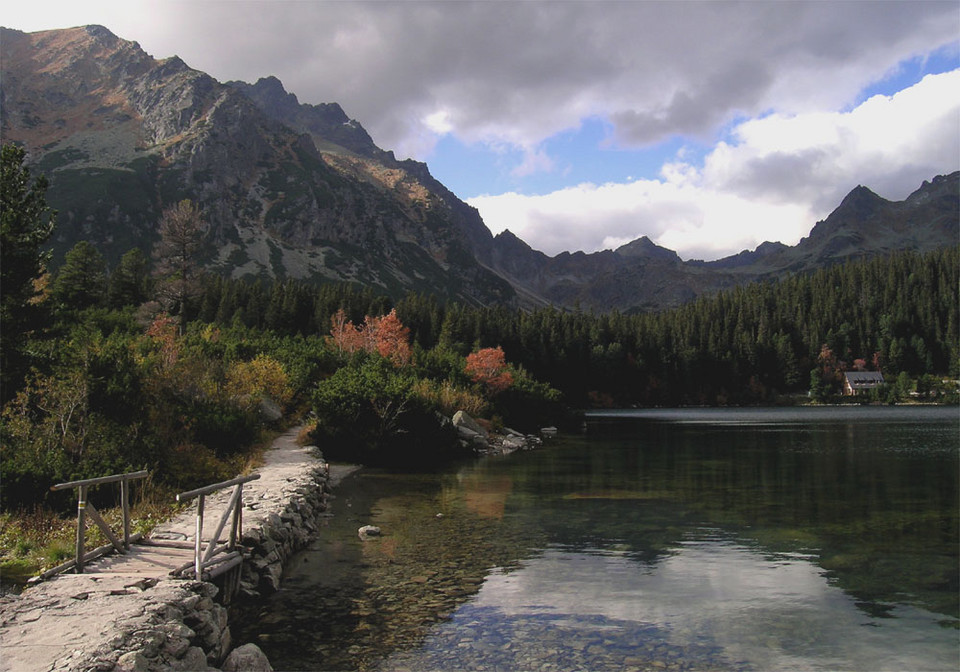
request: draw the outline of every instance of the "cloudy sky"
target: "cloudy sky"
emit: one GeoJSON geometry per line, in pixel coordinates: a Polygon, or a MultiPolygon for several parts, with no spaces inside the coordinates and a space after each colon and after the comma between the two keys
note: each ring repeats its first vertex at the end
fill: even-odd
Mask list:
{"type": "Polygon", "coordinates": [[[926,179],[960,169],[960,6],[955,0],[756,2],[551,1],[501,2],[313,2],[309,0],[60,2],[35,1],[6,6],[1,21],[8,27],[31,31],[97,23],[140,45],[157,59],[175,55],[222,81],[275,75],[304,103],[337,102],[370,132],[378,146],[427,162],[434,176],[478,209],[493,232],[509,229],[546,253],[610,248],[644,235],[688,258],[716,259],[773,239],[794,244],[860,183],[891,200],[903,199],[926,179]]]}

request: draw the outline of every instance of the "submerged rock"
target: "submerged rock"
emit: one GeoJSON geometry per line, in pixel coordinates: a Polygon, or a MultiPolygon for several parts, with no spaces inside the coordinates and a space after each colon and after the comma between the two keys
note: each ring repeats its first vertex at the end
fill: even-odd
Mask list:
{"type": "Polygon", "coordinates": [[[377,537],[381,536],[381,530],[378,526],[366,525],[358,528],[358,535],[361,540],[366,540],[373,537],[377,537]]]}

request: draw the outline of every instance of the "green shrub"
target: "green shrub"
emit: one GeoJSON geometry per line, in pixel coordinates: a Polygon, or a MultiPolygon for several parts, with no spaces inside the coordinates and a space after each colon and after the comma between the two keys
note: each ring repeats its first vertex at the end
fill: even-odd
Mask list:
{"type": "Polygon", "coordinates": [[[497,395],[494,400],[494,406],[504,425],[522,431],[532,432],[543,426],[557,426],[565,423],[567,419],[566,412],[561,404],[561,393],[547,384],[535,380],[521,370],[515,377],[512,386],[497,395]]]}
{"type": "Polygon", "coordinates": [[[248,411],[232,403],[207,400],[197,400],[188,407],[191,430],[196,442],[209,448],[216,456],[221,458],[241,452],[258,438],[260,429],[260,423],[255,411],[248,411]]]}
{"type": "Polygon", "coordinates": [[[416,392],[418,381],[408,369],[398,369],[378,355],[359,356],[318,385],[314,394],[314,408],[317,424],[316,437],[325,454],[335,458],[382,464],[399,464],[441,455],[449,451],[454,444],[452,431],[443,428],[434,405],[416,392]]]}

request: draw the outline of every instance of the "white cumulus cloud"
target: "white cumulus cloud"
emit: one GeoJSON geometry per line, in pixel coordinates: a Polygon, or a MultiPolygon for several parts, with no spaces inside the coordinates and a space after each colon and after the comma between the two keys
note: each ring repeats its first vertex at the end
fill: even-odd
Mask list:
{"type": "Polygon", "coordinates": [[[615,246],[644,235],[687,258],[717,259],[772,240],[794,245],[856,185],[853,179],[891,200],[902,200],[925,179],[957,169],[960,161],[960,70],[927,77],[915,85],[892,96],[875,96],[848,112],[812,112],[789,115],[780,113],[745,121],[733,128],[728,141],[718,143],[698,166],[679,159],[662,167],[660,179],[601,185],[583,184],[542,195],[485,195],[469,199],[495,233],[507,228],[536,248],[552,255],[565,250],[593,251],[615,246]]]}

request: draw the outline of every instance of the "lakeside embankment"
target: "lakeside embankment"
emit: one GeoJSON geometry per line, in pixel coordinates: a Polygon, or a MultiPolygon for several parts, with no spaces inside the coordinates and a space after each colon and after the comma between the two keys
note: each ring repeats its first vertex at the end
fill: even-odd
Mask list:
{"type": "MultiPolygon", "coordinates": [[[[227,608],[215,601],[219,590],[213,583],[170,578],[165,568],[124,571],[124,559],[135,556],[136,548],[125,556],[111,556],[102,570],[98,563],[91,564],[83,575],[64,574],[14,595],[0,597],[0,670],[14,672],[93,670],[104,671],[200,670],[209,669],[237,670],[270,669],[267,659],[253,646],[232,646],[227,608]]],[[[330,490],[356,467],[328,465],[316,448],[296,445],[297,428],[276,439],[256,472],[261,476],[244,487],[242,544],[247,548],[240,576],[240,599],[252,600],[278,589],[285,561],[317,532],[322,523],[330,490]]],[[[195,531],[195,511],[191,509],[154,529],[151,538],[187,541],[195,531]]],[[[215,520],[225,510],[231,493],[222,491],[206,499],[206,515],[215,520]]]]}

